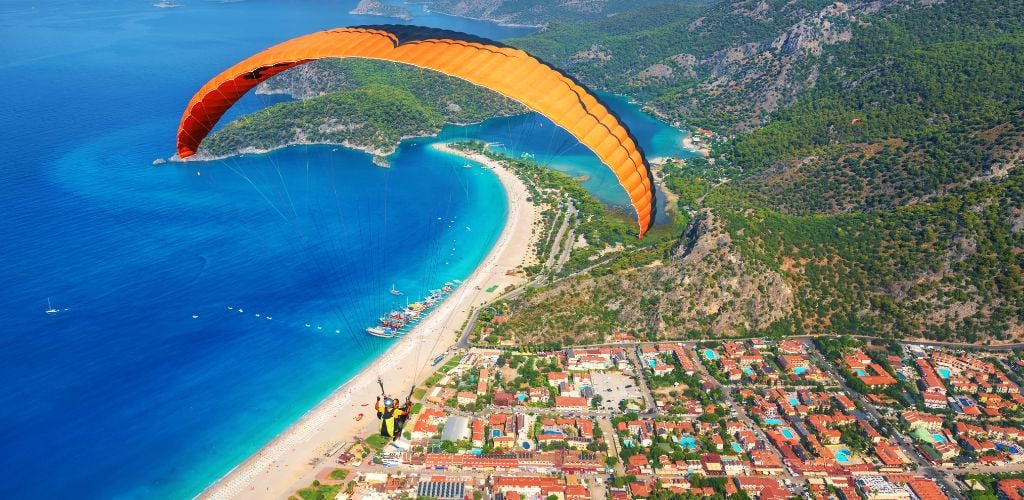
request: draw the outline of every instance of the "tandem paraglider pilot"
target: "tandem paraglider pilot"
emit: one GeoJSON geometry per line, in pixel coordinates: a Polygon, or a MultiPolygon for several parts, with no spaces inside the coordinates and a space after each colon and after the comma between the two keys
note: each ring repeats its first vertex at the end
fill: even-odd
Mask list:
{"type": "Polygon", "coordinates": [[[384,395],[383,402],[381,396],[378,395],[375,407],[377,413],[377,417],[381,420],[380,429],[380,435],[386,437],[394,439],[401,434],[402,428],[409,414],[412,404],[410,400],[406,401],[404,407],[398,408],[399,400],[384,395]]]}

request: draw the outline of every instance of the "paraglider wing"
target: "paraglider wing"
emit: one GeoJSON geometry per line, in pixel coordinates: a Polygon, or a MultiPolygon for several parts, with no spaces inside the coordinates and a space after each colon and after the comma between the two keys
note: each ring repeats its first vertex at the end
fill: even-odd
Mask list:
{"type": "Polygon", "coordinates": [[[572,79],[523,51],[467,34],[430,28],[400,25],[341,28],[309,34],[282,43],[249,57],[213,78],[194,95],[184,113],[178,130],[177,149],[181,159],[194,155],[201,142],[227,110],[248,91],[263,81],[287,69],[323,58],[367,58],[403,63],[441,72],[502,94],[545,116],[567,131],[596,154],[606,166],[612,170],[627,193],[637,214],[640,238],[650,228],[653,212],[653,186],[648,166],[635,140],[621,122],[590,92],[572,79]]]}

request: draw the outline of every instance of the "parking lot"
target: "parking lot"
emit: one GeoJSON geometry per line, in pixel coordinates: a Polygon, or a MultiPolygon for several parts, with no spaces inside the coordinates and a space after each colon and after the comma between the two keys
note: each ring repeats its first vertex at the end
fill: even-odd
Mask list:
{"type": "Polygon", "coordinates": [[[595,393],[602,396],[601,410],[618,411],[620,402],[625,399],[631,399],[639,401],[643,401],[642,395],[631,377],[618,373],[602,373],[594,372],[592,375],[594,385],[595,393]]]}

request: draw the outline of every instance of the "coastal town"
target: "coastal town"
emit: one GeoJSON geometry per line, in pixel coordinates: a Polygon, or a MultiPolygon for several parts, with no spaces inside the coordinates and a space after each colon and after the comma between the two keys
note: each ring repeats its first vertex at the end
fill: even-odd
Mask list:
{"type": "Polygon", "coordinates": [[[415,392],[411,417],[393,442],[374,434],[334,445],[310,461],[306,487],[296,490],[295,497],[480,499],[695,498],[701,497],[779,499],[794,498],[879,499],[1021,498],[1024,493],[1024,435],[1020,423],[1024,402],[1020,389],[1024,357],[1012,350],[966,350],[921,344],[842,337],[731,340],[722,342],[648,343],[619,333],[614,343],[544,352],[476,347],[454,349],[415,392]]]}
{"type": "Polygon", "coordinates": [[[512,245],[497,245],[486,266],[467,280],[439,310],[403,337],[390,354],[338,391],[204,495],[213,498],[244,496],[247,491],[299,499],[337,498],[540,499],[750,498],[755,499],[1014,499],[1024,497],[1024,395],[1024,356],[1010,347],[901,341],[880,337],[788,336],[653,342],[622,331],[605,336],[600,344],[572,346],[523,344],[503,333],[516,314],[500,302],[545,278],[526,278],[522,270],[534,266],[557,271],[571,247],[573,206],[512,166],[481,151],[440,144],[433,147],[487,166],[497,173],[508,191],[512,224],[504,231],[512,245]],[[378,394],[404,399],[406,390],[411,397],[410,415],[394,439],[381,436],[373,399],[378,394]],[[403,371],[409,358],[432,363],[414,373],[403,371]],[[389,373],[386,392],[374,379],[381,373],[389,373]],[[428,355],[418,350],[429,341],[435,344],[428,355]]]}

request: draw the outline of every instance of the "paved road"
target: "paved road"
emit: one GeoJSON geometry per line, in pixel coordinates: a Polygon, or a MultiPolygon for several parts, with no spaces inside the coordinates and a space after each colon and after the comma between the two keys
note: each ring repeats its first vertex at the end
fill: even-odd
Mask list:
{"type": "Polygon", "coordinates": [[[957,474],[975,473],[980,474],[1003,473],[1007,473],[1020,472],[1024,471],[1024,463],[1014,463],[1016,464],[997,465],[985,466],[979,465],[969,466],[962,469],[958,469],[950,472],[957,474]]]}
{"type": "Polygon", "coordinates": [[[574,233],[577,222],[578,210],[570,200],[566,212],[566,223],[568,228],[568,234],[564,239],[564,245],[557,260],[551,268],[551,272],[556,273],[560,271],[570,256],[575,240],[575,235],[574,233]]]}
{"type": "MultiPolygon", "coordinates": [[[[552,269],[558,256],[563,236],[567,230],[576,207],[570,202],[566,208],[562,222],[557,231],[552,242],[549,254],[545,264],[545,269],[552,269]]],[[[559,209],[561,209],[563,205],[559,204],[559,209]]]]}
{"type": "Polygon", "coordinates": [[[624,348],[629,357],[634,369],[638,386],[646,404],[647,414],[652,414],[658,411],[653,396],[647,385],[644,373],[643,365],[638,357],[636,344],[624,348]]]}
{"type": "MultiPolygon", "coordinates": [[[[611,443],[609,446],[609,455],[618,457],[620,456],[619,441],[616,433],[612,425],[610,417],[606,415],[598,416],[598,423],[604,434],[605,441],[611,443]]],[[[616,465],[614,469],[617,476],[626,476],[624,467],[620,460],[616,465]]],[[[598,498],[602,497],[594,497],[598,498]]]]}
{"type": "MultiPolygon", "coordinates": [[[[990,346],[968,343],[938,342],[913,340],[896,340],[902,345],[922,345],[940,347],[964,349],[973,349],[989,351],[1015,351],[1024,349],[1024,343],[1005,344],[990,346]]],[[[638,343],[642,345],[647,345],[673,343],[678,343],[691,346],[705,341],[718,342],[731,340],[740,341],[746,340],[746,337],[738,337],[734,338],[710,338],[691,340],[677,340],[667,339],[659,341],[644,341],[612,342],[600,344],[565,346],[565,348],[606,347],[620,347],[624,345],[638,343]]],[[[803,340],[814,340],[818,335],[796,335],[783,337],[784,339],[803,340]]],[[[859,339],[888,341],[892,338],[860,335],[851,335],[851,337],[859,339]]],[[[834,335],[823,335],[819,336],[833,337],[834,335]]]]}

